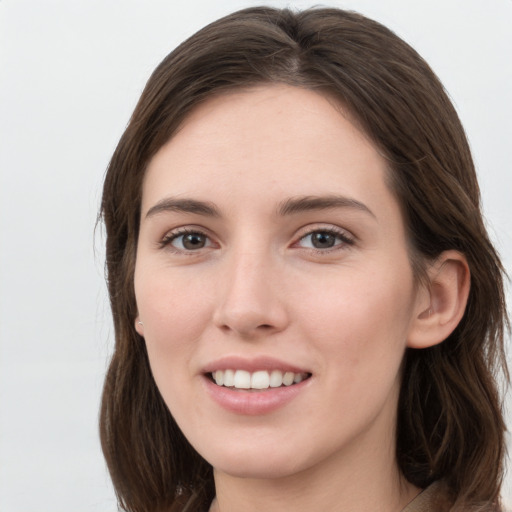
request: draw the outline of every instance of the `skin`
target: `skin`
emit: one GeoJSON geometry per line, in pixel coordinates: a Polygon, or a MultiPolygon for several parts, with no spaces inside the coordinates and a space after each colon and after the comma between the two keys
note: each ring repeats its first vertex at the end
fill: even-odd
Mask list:
{"type": "MultiPolygon", "coordinates": [[[[395,423],[400,380],[400,367],[406,347],[438,343],[444,332],[428,337],[425,322],[440,318],[436,311],[449,302],[446,294],[437,302],[413,278],[400,207],[386,183],[386,160],[334,102],[314,92],[286,86],[257,87],[212,99],[198,107],[187,119],[181,129],[151,160],[145,176],[134,286],[139,314],[134,326],[145,339],[154,378],[169,409],[192,445],[214,468],[217,496],[211,511],[289,510],[373,511],[399,511],[420,491],[401,477],[395,458],[395,423]],[[294,399],[269,414],[245,415],[225,410],[205,392],[203,368],[225,355],[250,359],[262,355],[275,358],[311,372],[311,376],[294,399]],[[350,199],[349,204],[302,210],[282,215],[278,211],[286,201],[306,196],[323,197],[335,195],[350,199]],[[216,208],[217,216],[169,207],[169,198],[203,201],[216,208]],[[314,248],[311,233],[334,231],[332,248],[314,248]],[[202,234],[197,248],[186,248],[180,229],[202,234]]],[[[437,276],[454,266],[455,280],[461,269],[455,256],[437,268],[437,276]]]]}

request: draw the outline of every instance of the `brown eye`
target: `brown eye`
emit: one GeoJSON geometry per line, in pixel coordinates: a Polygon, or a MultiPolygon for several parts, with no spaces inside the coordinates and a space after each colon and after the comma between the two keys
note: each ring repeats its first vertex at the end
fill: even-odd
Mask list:
{"type": "Polygon", "coordinates": [[[304,248],[322,250],[328,250],[337,247],[342,248],[345,246],[351,245],[354,243],[353,239],[346,235],[344,232],[331,230],[315,230],[302,237],[299,242],[299,245],[304,248]]]}
{"type": "Polygon", "coordinates": [[[311,242],[314,247],[320,249],[329,248],[333,247],[336,243],[336,238],[333,234],[325,232],[316,232],[311,235],[311,242]]]}
{"type": "Polygon", "coordinates": [[[205,234],[198,232],[185,232],[187,233],[176,234],[172,236],[168,243],[176,249],[183,251],[193,251],[197,250],[202,249],[211,245],[209,238],[205,234]]]}
{"type": "Polygon", "coordinates": [[[183,236],[183,248],[191,250],[203,248],[206,244],[206,238],[204,235],[197,233],[192,233],[183,236]]]}

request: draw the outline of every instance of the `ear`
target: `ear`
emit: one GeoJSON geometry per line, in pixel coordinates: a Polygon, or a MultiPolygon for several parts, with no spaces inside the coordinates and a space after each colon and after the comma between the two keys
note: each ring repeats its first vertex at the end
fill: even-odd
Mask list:
{"type": "Polygon", "coordinates": [[[443,342],[453,331],[458,325],[464,314],[470,290],[470,272],[465,256],[454,250],[442,252],[428,270],[428,283],[420,284],[421,288],[418,292],[417,303],[407,342],[407,346],[411,348],[426,348],[443,342]]]}
{"type": "Polygon", "coordinates": [[[144,335],[144,326],[142,322],[141,320],[140,322],[140,317],[137,315],[134,322],[135,326],[135,329],[138,334],[143,337],[144,335]]]}

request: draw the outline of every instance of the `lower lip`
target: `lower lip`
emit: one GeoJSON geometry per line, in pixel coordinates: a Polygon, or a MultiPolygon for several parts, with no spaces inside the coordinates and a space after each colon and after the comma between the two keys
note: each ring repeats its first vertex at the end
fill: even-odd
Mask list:
{"type": "Polygon", "coordinates": [[[297,384],[275,388],[270,388],[263,390],[236,390],[216,384],[205,375],[204,380],[207,392],[215,402],[225,409],[236,414],[253,416],[267,414],[277,410],[283,407],[295,398],[308,384],[311,379],[311,377],[297,384]]]}

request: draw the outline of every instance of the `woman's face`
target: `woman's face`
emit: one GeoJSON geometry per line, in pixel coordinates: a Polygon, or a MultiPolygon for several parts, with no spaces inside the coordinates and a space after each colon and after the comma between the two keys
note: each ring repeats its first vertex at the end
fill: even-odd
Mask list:
{"type": "Polygon", "coordinates": [[[145,177],[134,285],[138,309],[137,331],[144,336],[155,381],[175,420],[196,450],[219,471],[239,476],[276,477],[355,460],[378,464],[382,458],[393,458],[395,422],[401,363],[418,304],[399,205],[386,184],[386,163],[375,148],[333,102],[316,93],[287,86],[264,86],[211,99],[193,112],[176,135],[152,158],[145,177]]]}

